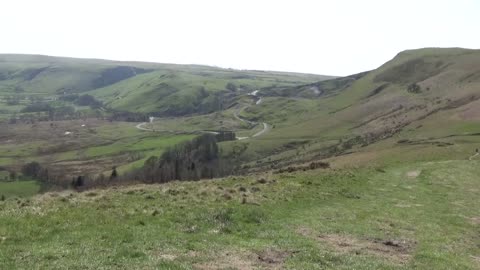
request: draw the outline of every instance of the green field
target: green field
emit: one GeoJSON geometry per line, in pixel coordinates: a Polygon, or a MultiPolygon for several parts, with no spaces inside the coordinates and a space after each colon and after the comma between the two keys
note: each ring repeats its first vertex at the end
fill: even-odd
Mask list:
{"type": "Polygon", "coordinates": [[[36,181],[14,181],[12,182],[0,182],[0,196],[5,196],[5,198],[14,197],[30,197],[36,194],[40,191],[40,184],[36,181]]]}

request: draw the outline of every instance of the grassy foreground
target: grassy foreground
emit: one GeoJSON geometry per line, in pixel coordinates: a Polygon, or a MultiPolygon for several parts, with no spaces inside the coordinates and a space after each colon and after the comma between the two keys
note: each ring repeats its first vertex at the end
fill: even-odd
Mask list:
{"type": "Polygon", "coordinates": [[[476,161],[438,161],[413,164],[395,165],[372,169],[313,171],[294,174],[271,175],[196,182],[174,182],[162,185],[141,185],[90,191],[82,193],[67,192],[46,194],[27,199],[8,199],[0,204],[0,269],[263,269],[478,269],[480,265],[480,214],[479,185],[480,163],[476,161]]]}

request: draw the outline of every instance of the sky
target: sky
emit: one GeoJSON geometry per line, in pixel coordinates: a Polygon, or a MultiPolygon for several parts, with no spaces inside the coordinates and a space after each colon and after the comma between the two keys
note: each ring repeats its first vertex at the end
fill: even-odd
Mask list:
{"type": "Polygon", "coordinates": [[[334,0],[330,1],[314,0],[102,0],[2,0],[0,7],[0,53],[17,53],[133,61],[142,61],[185,64],[203,64],[227,68],[288,71],[342,76],[373,69],[394,57],[399,51],[424,47],[459,47],[479,49],[480,0],[334,0]]]}

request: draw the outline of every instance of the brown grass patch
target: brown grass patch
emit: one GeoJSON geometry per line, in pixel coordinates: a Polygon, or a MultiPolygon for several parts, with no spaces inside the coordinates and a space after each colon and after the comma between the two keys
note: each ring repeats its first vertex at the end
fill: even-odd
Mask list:
{"type": "Polygon", "coordinates": [[[285,262],[292,253],[293,252],[275,249],[267,249],[257,253],[247,252],[230,251],[216,254],[213,260],[207,262],[195,264],[193,269],[206,270],[234,269],[241,270],[264,269],[270,269],[275,270],[284,269],[285,262]]]}
{"type": "Polygon", "coordinates": [[[165,261],[171,261],[175,260],[178,256],[173,254],[162,253],[158,253],[154,255],[156,256],[155,257],[165,261]]]}
{"type": "Polygon", "coordinates": [[[406,264],[411,258],[411,254],[416,244],[415,242],[404,240],[394,240],[390,239],[386,240],[382,239],[370,239],[372,238],[362,239],[347,235],[329,234],[317,235],[308,228],[300,228],[297,232],[302,235],[314,239],[331,247],[338,253],[342,254],[347,253],[353,253],[357,255],[366,254],[380,257],[397,264],[406,264]]]}
{"type": "Polygon", "coordinates": [[[470,222],[475,225],[480,225],[480,217],[473,217],[469,218],[470,222]]]}
{"type": "Polygon", "coordinates": [[[258,260],[265,268],[270,269],[282,269],[284,268],[284,264],[286,260],[290,255],[291,257],[292,252],[270,249],[266,250],[258,253],[258,260]]]}
{"type": "Polygon", "coordinates": [[[406,176],[410,178],[416,178],[421,174],[421,170],[413,170],[415,171],[410,171],[406,173],[406,176]]]}
{"type": "Polygon", "coordinates": [[[478,264],[479,266],[480,264],[480,256],[475,256],[471,255],[470,257],[474,260],[474,262],[478,264]]]}
{"type": "Polygon", "coordinates": [[[233,252],[224,252],[216,255],[214,259],[210,261],[196,264],[194,265],[194,269],[205,270],[213,270],[230,269],[245,270],[249,270],[256,269],[254,262],[252,259],[252,254],[247,253],[243,252],[233,252]]]}
{"type": "Polygon", "coordinates": [[[458,114],[462,120],[480,120],[480,101],[474,101],[476,102],[472,102],[464,106],[459,108],[460,110],[458,114]]]}

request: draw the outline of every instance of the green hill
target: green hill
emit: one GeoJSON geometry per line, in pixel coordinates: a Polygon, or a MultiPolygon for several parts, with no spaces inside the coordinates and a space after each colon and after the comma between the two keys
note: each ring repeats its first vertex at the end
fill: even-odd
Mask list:
{"type": "Polygon", "coordinates": [[[480,115],[477,106],[480,95],[478,91],[480,84],[480,50],[430,48],[403,52],[379,68],[366,73],[290,88],[286,87],[264,89],[259,95],[265,95],[262,105],[249,107],[243,114],[247,118],[271,124],[275,127],[267,134],[258,139],[247,142],[236,142],[231,144],[244,144],[249,145],[244,152],[244,160],[255,160],[255,164],[263,163],[267,166],[281,167],[288,163],[368,150],[368,146],[380,141],[391,141],[390,146],[382,145],[388,149],[395,149],[397,140],[423,140],[423,146],[436,140],[434,134],[441,134],[456,147],[464,143],[456,144],[454,135],[474,134],[480,131],[476,122],[480,115]]]}
{"type": "MultiPolygon", "coordinates": [[[[196,65],[183,65],[131,62],[124,62],[90,59],[65,58],[34,55],[0,55],[0,98],[6,103],[7,99],[15,98],[20,100],[19,104],[23,105],[26,98],[41,100],[53,100],[69,94],[90,94],[100,99],[110,109],[133,112],[155,113],[159,115],[175,115],[210,112],[231,105],[235,97],[257,88],[277,86],[292,86],[323,79],[332,78],[327,76],[281,72],[249,71],[226,69],[196,65]]],[[[10,112],[18,111],[19,107],[5,108],[10,112]]]]}

